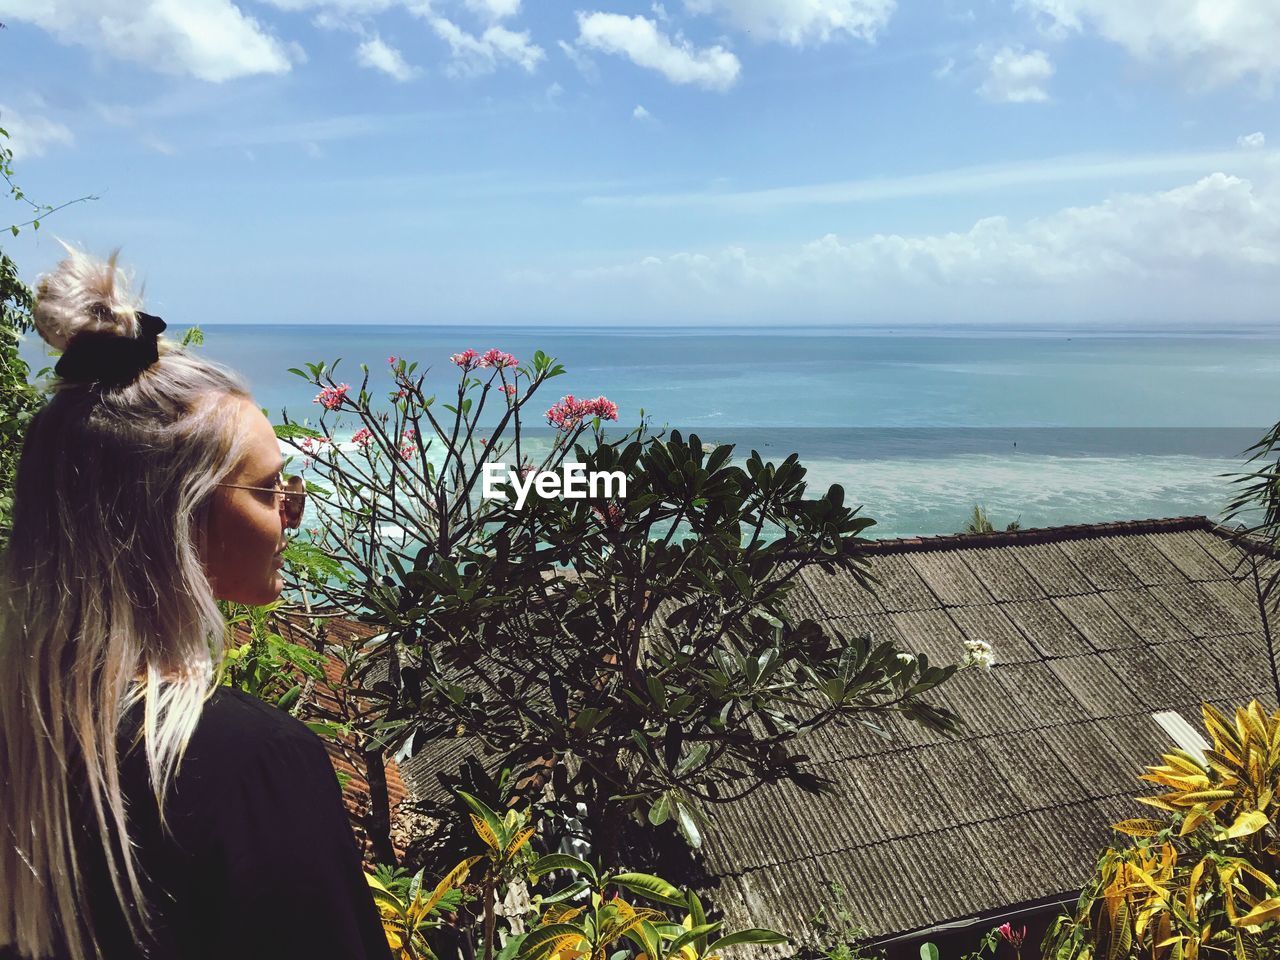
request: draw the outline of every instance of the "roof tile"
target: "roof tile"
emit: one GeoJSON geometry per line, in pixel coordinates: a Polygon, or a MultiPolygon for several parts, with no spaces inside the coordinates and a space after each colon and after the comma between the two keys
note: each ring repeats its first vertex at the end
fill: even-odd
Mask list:
{"type": "Polygon", "coordinates": [[[1091,652],[1091,648],[1082,636],[1049,600],[1003,604],[1002,609],[1022,632],[1033,648],[1045,657],[1070,656],[1091,652]]]}
{"type": "Polygon", "coordinates": [[[994,598],[957,551],[940,551],[936,552],[921,552],[905,555],[910,564],[946,607],[993,603],[994,598]]]}

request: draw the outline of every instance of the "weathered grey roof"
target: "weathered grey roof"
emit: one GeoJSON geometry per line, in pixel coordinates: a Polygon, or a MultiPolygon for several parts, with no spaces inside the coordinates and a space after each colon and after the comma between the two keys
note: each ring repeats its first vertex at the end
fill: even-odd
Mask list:
{"type": "Polygon", "coordinates": [[[893,743],[860,728],[827,728],[805,741],[803,750],[836,786],[834,795],[811,795],[788,783],[763,787],[741,802],[718,808],[704,850],[704,866],[713,879],[707,891],[731,928],[766,926],[806,935],[832,881],[845,889],[844,907],[874,936],[907,933],[1073,891],[1088,878],[1114,822],[1141,811],[1131,798],[1143,792],[1135,776],[1174,745],[1151,715],[1172,708],[1197,725],[1202,700],[1231,710],[1254,697],[1275,708],[1253,592],[1231,575],[1244,552],[1203,517],[978,535],[876,542],[870,570],[881,583],[872,595],[846,575],[806,571],[796,613],[892,639],[943,663],[960,659],[965,638],[991,642],[999,661],[990,672],[967,670],[939,689],[937,698],[967,722],[959,737],[945,738],[898,721],[893,743]]]}

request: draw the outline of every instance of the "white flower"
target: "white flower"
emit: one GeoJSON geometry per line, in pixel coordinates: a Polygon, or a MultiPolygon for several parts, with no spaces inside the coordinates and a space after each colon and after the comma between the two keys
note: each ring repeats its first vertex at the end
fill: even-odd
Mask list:
{"type": "Polygon", "coordinates": [[[986,670],[990,670],[995,661],[994,649],[989,643],[983,640],[968,640],[964,642],[965,656],[961,664],[962,667],[979,666],[986,670]]]}

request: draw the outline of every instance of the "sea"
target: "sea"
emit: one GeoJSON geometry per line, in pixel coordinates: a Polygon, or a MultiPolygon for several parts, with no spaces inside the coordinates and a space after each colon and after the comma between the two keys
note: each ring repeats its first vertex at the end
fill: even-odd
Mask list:
{"type": "MultiPolygon", "coordinates": [[[[815,493],[837,483],[876,525],[867,532],[872,537],[930,536],[961,531],[975,506],[982,506],[997,528],[1017,520],[1024,528],[1199,514],[1221,520],[1234,488],[1231,477],[1247,469],[1247,451],[1280,416],[1280,329],[1189,331],[1046,330],[942,326],[899,330],[855,328],[624,328],[376,325],[206,325],[201,353],[241,371],[274,422],[316,420],[315,388],[287,370],[324,360],[339,381],[359,385],[367,369],[371,387],[389,389],[388,357],[414,360],[443,397],[456,387],[458,370],[447,359],[461,350],[497,347],[527,362],[538,349],[558,360],[566,372],[542,386],[536,408],[543,411],[562,396],[607,397],[618,404],[623,429],[640,422],[696,434],[706,442],[734,445],[736,458],[756,450],[768,460],[799,454],[815,493]]],[[[22,346],[33,367],[48,364],[33,334],[22,346]]]]}

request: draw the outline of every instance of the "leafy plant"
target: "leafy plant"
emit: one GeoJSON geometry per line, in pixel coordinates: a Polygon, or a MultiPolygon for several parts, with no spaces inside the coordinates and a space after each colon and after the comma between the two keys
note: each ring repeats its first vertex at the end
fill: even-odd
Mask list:
{"type": "Polygon", "coordinates": [[[565,397],[545,410],[550,436],[533,436],[522,418],[539,389],[563,370],[541,352],[527,366],[496,350],[454,355],[461,377],[447,389],[452,403],[438,404],[417,364],[392,357],[386,400],[372,395],[366,368],[357,387],[336,380],[336,364],[314,363],[293,371],[317,387],[318,425],[286,421],[277,431],[303,461],[315,517],[310,547],[333,558],[342,574],[289,569],[311,603],[382,625],[386,631],[362,651],[365,675],[384,677],[369,692],[379,707],[368,728],[388,748],[467,735],[484,744],[491,766],[510,767],[528,792],[554,787],[549,811],[562,833],[581,821],[593,849],[611,866],[620,863],[626,822],[674,826],[696,847],[710,822],[709,810],[781,777],[819,786],[796,744],[803,735],[833,722],[877,725],[876,718],[895,711],[937,729],[952,729],[956,719],[923,698],[957,669],[796,617],[789,600],[806,570],[824,568],[868,589],[861,535],[873,522],[847,503],[839,485],[810,497],[804,468],[794,455],[774,464],[753,453],[735,464],[733,447],[704,444],[698,436],[652,433],[645,423],[619,436],[606,435],[602,425],[617,414],[609,400],[565,397]],[[509,494],[522,471],[561,471],[567,463],[581,463],[584,472],[625,477],[626,496],[595,489],[581,499],[481,497],[483,473],[494,463],[508,464],[516,474],[500,486],[509,494]]]}
{"type": "Polygon", "coordinates": [[[423,884],[424,870],[412,875],[400,869],[381,866],[366,875],[390,948],[397,960],[426,960],[435,956],[426,938],[427,932],[444,925],[446,915],[457,910],[463,898],[461,887],[477,857],[464,861],[444,876],[433,890],[427,891],[423,884]]]}
{"type": "MultiPolygon", "coordinates": [[[[982,534],[995,532],[996,528],[991,521],[984,507],[980,505],[975,505],[967,523],[961,534],[982,534]]],[[[1005,527],[1005,531],[1010,532],[1021,530],[1020,518],[1011,522],[1005,527]]]]}
{"type": "Polygon", "coordinates": [[[224,654],[223,677],[225,683],[251,694],[284,710],[291,710],[299,701],[305,678],[323,679],[323,655],[305,646],[287,641],[273,629],[274,617],[283,604],[280,600],[266,606],[249,606],[221,601],[219,605],[230,629],[242,623],[249,626],[250,639],[243,644],[227,647],[224,654]]]}
{"type": "Polygon", "coordinates": [[[1131,819],[1115,825],[1116,830],[1133,838],[1132,845],[1105,850],[1094,878],[1081,896],[1074,915],[1061,917],[1045,938],[1045,955],[1056,960],[1211,960],[1215,958],[1250,960],[1276,955],[1280,948],[1280,749],[1280,711],[1268,716],[1256,701],[1237,710],[1233,722],[1209,704],[1201,709],[1214,746],[1200,757],[1179,749],[1165,755],[1163,764],[1150,767],[1142,779],[1166,788],[1164,793],[1140,799],[1162,813],[1163,817],[1131,819]]]}
{"type": "Polygon", "coordinates": [[[721,921],[709,922],[697,894],[686,893],[656,875],[631,872],[601,872],[583,860],[562,853],[541,857],[530,869],[531,878],[560,869],[579,876],[577,881],[549,896],[538,898],[542,914],[538,925],[518,941],[520,960],[574,960],[579,957],[595,960],[621,956],[644,960],[719,960],[723,950],[736,945],[773,945],[789,943],[789,939],[776,931],[756,928],[724,935],[721,921]],[[622,896],[622,891],[660,906],[637,906],[622,896]],[[585,897],[583,902],[574,906],[572,898],[585,897]],[[670,908],[676,908],[678,920],[670,916],[670,908]]]}

